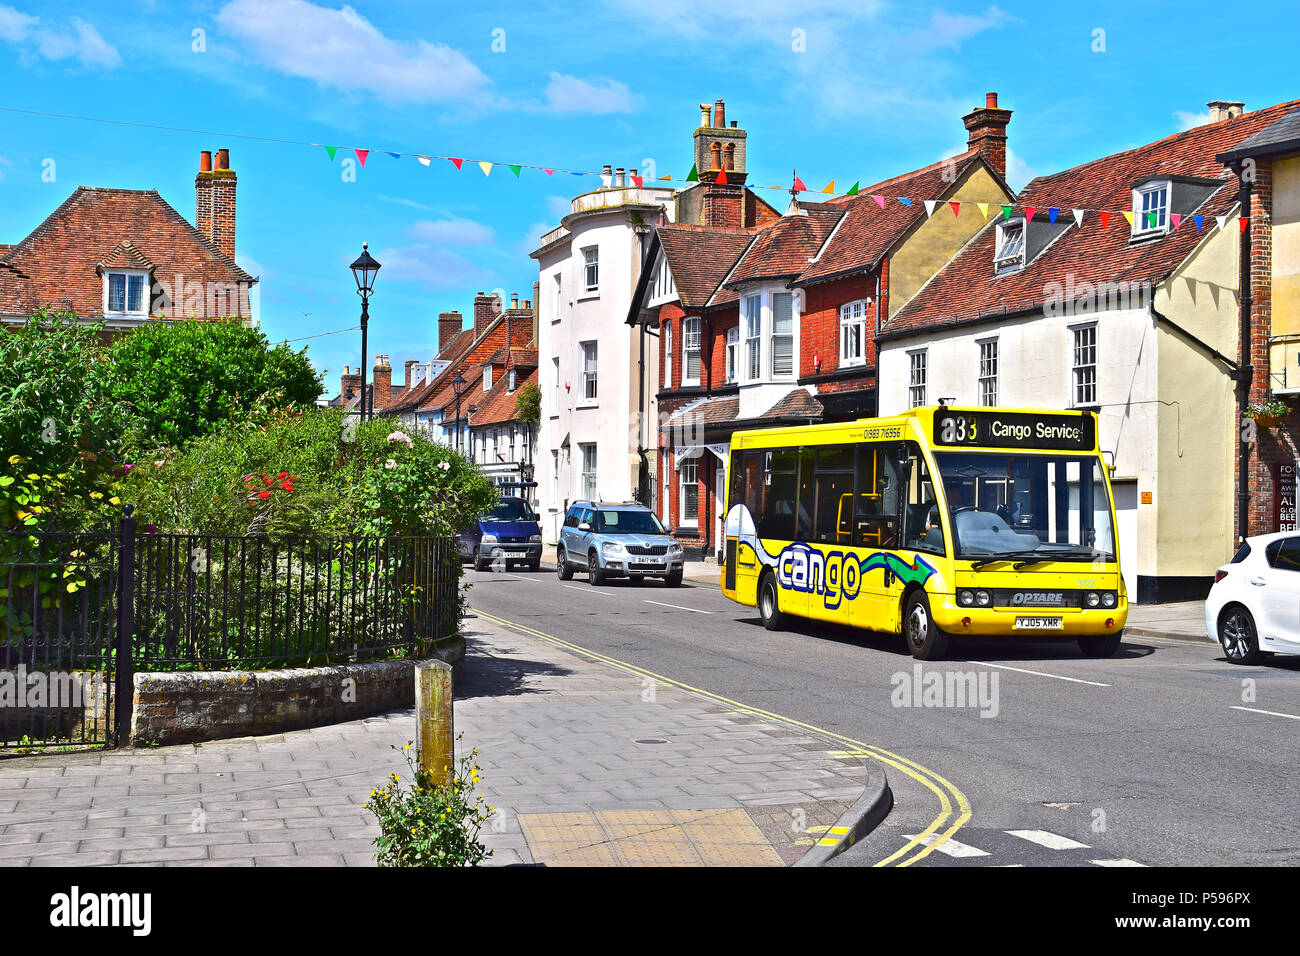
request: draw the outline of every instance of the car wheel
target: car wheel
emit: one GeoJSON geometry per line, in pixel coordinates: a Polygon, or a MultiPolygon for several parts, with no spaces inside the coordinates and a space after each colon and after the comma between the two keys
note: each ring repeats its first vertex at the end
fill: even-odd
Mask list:
{"type": "Polygon", "coordinates": [[[485,571],[489,569],[489,566],[482,561],[479,548],[475,547],[472,557],[475,570],[480,571],[485,571]]]}
{"type": "Polygon", "coordinates": [[[599,567],[598,558],[594,551],[589,554],[588,563],[588,576],[589,584],[593,586],[601,586],[604,582],[604,574],[599,567]]]}
{"type": "Polygon", "coordinates": [[[537,560],[526,562],[526,568],[531,572],[536,572],[540,570],[540,559],[537,560]]]}
{"type": "Polygon", "coordinates": [[[785,615],[779,608],[779,599],[778,588],[775,575],[769,572],[760,581],[758,591],[757,604],[763,626],[770,631],[780,630],[785,625],[785,615]]]}
{"type": "Polygon", "coordinates": [[[924,590],[916,589],[907,599],[903,625],[904,634],[908,647],[914,658],[921,660],[941,660],[946,657],[950,637],[932,619],[928,598],[924,590]]]}
{"type": "Polygon", "coordinates": [[[562,546],[557,549],[557,575],[561,581],[567,581],[571,579],[573,575],[573,570],[568,564],[566,553],[562,546]]]}
{"type": "Polygon", "coordinates": [[[1256,627],[1249,611],[1242,605],[1231,605],[1220,615],[1219,628],[1220,640],[1229,662],[1246,665],[1258,663],[1262,656],[1258,648],[1256,627]]]}
{"type": "Polygon", "coordinates": [[[665,579],[667,586],[672,587],[677,587],[681,585],[683,578],[683,572],[679,569],[668,574],[665,579]]]}
{"type": "Polygon", "coordinates": [[[1113,634],[1078,637],[1077,642],[1084,656],[1094,658],[1108,658],[1113,656],[1119,649],[1122,637],[1122,632],[1113,634]]]}

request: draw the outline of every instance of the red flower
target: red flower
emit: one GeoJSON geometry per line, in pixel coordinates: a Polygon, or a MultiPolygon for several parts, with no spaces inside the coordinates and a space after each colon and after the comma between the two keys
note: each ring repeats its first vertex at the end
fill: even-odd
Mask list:
{"type": "Polygon", "coordinates": [[[277,475],[277,479],[282,480],[289,477],[287,472],[282,472],[277,475]]]}
{"type": "Polygon", "coordinates": [[[258,493],[258,498],[263,499],[269,498],[271,493],[268,491],[263,491],[258,493]]]}
{"type": "Polygon", "coordinates": [[[266,486],[269,487],[273,484],[273,480],[269,477],[264,476],[263,480],[266,486]]]}

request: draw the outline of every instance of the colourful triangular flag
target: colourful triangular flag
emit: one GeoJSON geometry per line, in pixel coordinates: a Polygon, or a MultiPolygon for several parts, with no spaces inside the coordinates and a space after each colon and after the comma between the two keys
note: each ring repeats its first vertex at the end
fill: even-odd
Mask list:
{"type": "Polygon", "coordinates": [[[980,202],[981,203],[976,203],[977,207],[980,211],[983,218],[986,221],[988,217],[989,204],[980,202]]]}
{"type": "Polygon", "coordinates": [[[400,160],[401,154],[397,152],[388,151],[388,155],[389,155],[396,160],[400,160]]]}
{"type": "Polygon", "coordinates": [[[1157,217],[1156,213],[1152,212],[1144,212],[1144,224],[1145,228],[1155,228],[1157,217]]]}
{"type": "Polygon", "coordinates": [[[364,168],[367,158],[369,154],[369,150],[357,149],[353,149],[359,161],[360,165],[364,168]]]}
{"type": "Polygon", "coordinates": [[[1122,211],[1122,214],[1129,224],[1131,228],[1134,221],[1134,215],[1132,211],[1122,211]]]}
{"type": "Polygon", "coordinates": [[[666,176],[659,177],[659,181],[670,181],[672,176],[668,175],[664,175],[666,176]]]}
{"type": "Polygon", "coordinates": [[[489,176],[493,166],[493,162],[483,161],[479,161],[478,164],[484,175],[489,176]]]}
{"type": "Polygon", "coordinates": [[[337,151],[337,147],[333,146],[324,146],[324,148],[332,162],[335,157],[337,151]]]}
{"type": "Polygon", "coordinates": [[[521,169],[521,165],[508,164],[508,167],[516,177],[516,178],[520,178],[521,169]]]}
{"type": "Polygon", "coordinates": [[[643,186],[644,177],[638,176],[633,176],[629,178],[631,178],[635,187],[639,189],[643,186]]]}
{"type": "Polygon", "coordinates": [[[906,206],[910,208],[912,203],[911,199],[907,197],[898,197],[898,201],[906,206]]]}
{"type": "Polygon", "coordinates": [[[457,170],[460,170],[464,161],[463,158],[449,158],[449,161],[454,165],[457,170]]]}
{"type": "Polygon", "coordinates": [[[1010,205],[1002,205],[1001,207],[1004,218],[1004,220],[1010,220],[1012,213],[1014,207],[1010,205]]]}
{"type": "Polygon", "coordinates": [[[1239,231],[1243,234],[1245,233],[1248,227],[1249,219],[1248,217],[1239,217],[1239,231]]]}
{"type": "Polygon", "coordinates": [[[1203,214],[1194,214],[1193,217],[1198,232],[1202,230],[1203,224],[1203,214]]]}
{"type": "Polygon", "coordinates": [[[801,179],[796,174],[794,178],[793,189],[800,191],[808,191],[806,186],[801,179]]]}
{"type": "Polygon", "coordinates": [[[854,185],[846,192],[846,195],[857,195],[859,191],[859,182],[855,181],[854,185]]]}
{"type": "Polygon", "coordinates": [[[725,168],[720,168],[715,181],[718,184],[728,184],[728,181],[725,168]]]}
{"type": "Polygon", "coordinates": [[[1059,215],[1059,209],[1055,208],[1049,208],[1049,222],[1054,225],[1059,215]]]}
{"type": "Polygon", "coordinates": [[[1113,213],[1109,211],[1101,211],[1099,212],[1102,228],[1106,227],[1113,213]]]}
{"type": "Polygon", "coordinates": [[[961,203],[958,201],[951,201],[948,203],[953,212],[955,218],[959,217],[959,211],[961,203]]]}
{"type": "Polygon", "coordinates": [[[422,165],[426,167],[430,166],[431,162],[431,157],[426,155],[417,155],[417,161],[422,165]]]}
{"type": "Polygon", "coordinates": [[[923,200],[924,205],[927,213],[927,217],[931,217],[937,204],[937,200],[923,200]]]}
{"type": "Polygon", "coordinates": [[[549,176],[553,176],[555,170],[552,168],[544,168],[544,172],[549,176]]]}
{"type": "Polygon", "coordinates": [[[699,180],[698,172],[695,164],[693,164],[686,178],[685,182],[698,182],[699,180]]]}
{"type": "Polygon", "coordinates": [[[827,194],[834,194],[834,189],[835,181],[831,180],[826,187],[825,187],[820,191],[827,194]]]}
{"type": "Polygon", "coordinates": [[[872,195],[873,201],[874,199],[882,210],[885,206],[885,197],[880,195],[872,195]]]}
{"type": "Polygon", "coordinates": [[[1171,213],[1170,216],[1174,231],[1177,231],[1180,227],[1182,215],[1175,213],[1171,213]]]}
{"type": "Polygon", "coordinates": [[[1037,211],[1037,207],[1027,206],[1024,209],[1026,220],[1027,222],[1031,222],[1036,211],[1037,211]]]}
{"type": "Polygon", "coordinates": [[[1217,223],[1220,229],[1223,229],[1229,216],[1219,216],[1215,217],[1217,223]]]}
{"type": "Polygon", "coordinates": [[[1072,212],[1076,226],[1082,226],[1084,211],[1083,209],[1073,209],[1072,212]]]}

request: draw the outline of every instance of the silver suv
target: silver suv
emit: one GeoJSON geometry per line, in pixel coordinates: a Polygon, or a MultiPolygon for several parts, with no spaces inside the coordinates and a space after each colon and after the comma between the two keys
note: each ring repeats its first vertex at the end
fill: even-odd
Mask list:
{"type": "Polygon", "coordinates": [[[561,530],[557,551],[557,574],[562,581],[571,579],[576,568],[585,568],[591,585],[600,585],[608,578],[625,576],[634,580],[650,577],[663,577],[669,586],[680,586],[683,574],[683,550],[651,510],[635,502],[607,503],[579,500],[570,506],[561,530]]]}

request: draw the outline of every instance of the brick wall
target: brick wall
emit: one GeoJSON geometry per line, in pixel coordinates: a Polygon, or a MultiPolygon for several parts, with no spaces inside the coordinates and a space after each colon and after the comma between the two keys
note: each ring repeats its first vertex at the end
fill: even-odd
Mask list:
{"type": "Polygon", "coordinates": [[[876,278],[874,274],[865,274],[810,286],[805,289],[804,309],[800,323],[800,376],[807,376],[839,371],[840,349],[840,309],[844,304],[860,299],[873,299],[866,309],[864,344],[865,367],[874,367],[876,363],[876,278]],[[813,361],[820,357],[820,369],[813,361]]]}

